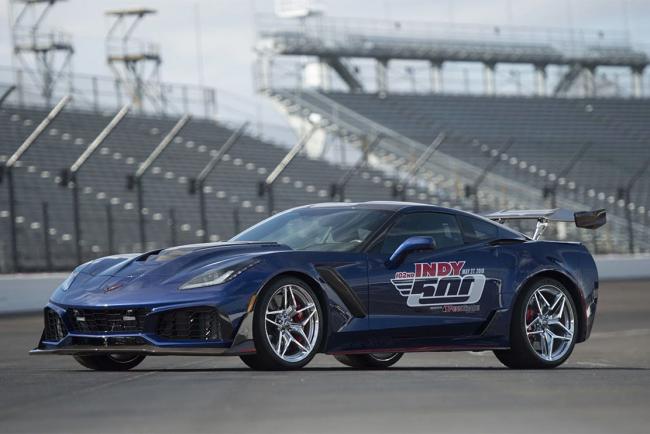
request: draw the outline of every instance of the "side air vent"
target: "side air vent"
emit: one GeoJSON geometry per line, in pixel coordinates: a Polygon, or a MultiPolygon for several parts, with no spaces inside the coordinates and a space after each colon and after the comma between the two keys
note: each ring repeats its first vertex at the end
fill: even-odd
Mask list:
{"type": "Polygon", "coordinates": [[[323,266],[318,266],[317,270],[321,276],[333,290],[337,293],[352,315],[357,318],[364,318],[367,314],[361,301],[353,290],[349,286],[341,276],[334,268],[323,266]]]}

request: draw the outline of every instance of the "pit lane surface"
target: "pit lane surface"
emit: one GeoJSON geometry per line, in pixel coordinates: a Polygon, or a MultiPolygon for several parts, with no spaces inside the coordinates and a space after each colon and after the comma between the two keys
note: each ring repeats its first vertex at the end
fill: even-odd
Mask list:
{"type": "Polygon", "coordinates": [[[0,432],[104,433],[170,432],[181,433],[201,432],[228,433],[366,432],[381,433],[444,432],[519,433],[523,432],[586,433],[649,433],[650,425],[650,282],[610,282],[602,285],[597,319],[591,339],[579,345],[565,366],[552,371],[516,371],[503,368],[491,353],[409,353],[393,368],[381,371],[362,371],[344,367],[331,357],[320,355],[305,369],[295,372],[254,372],[234,358],[150,357],[134,370],[123,373],[99,373],[84,369],[68,356],[27,356],[27,352],[35,345],[41,332],[41,316],[0,317],[0,432]]]}

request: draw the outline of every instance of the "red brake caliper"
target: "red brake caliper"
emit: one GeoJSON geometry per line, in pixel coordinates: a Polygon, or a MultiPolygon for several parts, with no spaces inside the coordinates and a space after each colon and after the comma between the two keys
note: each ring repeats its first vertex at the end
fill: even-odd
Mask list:
{"type": "MultiPolygon", "coordinates": [[[[303,312],[300,312],[296,314],[294,318],[299,322],[302,321],[303,317],[303,312]]],[[[298,301],[296,301],[296,310],[300,310],[301,308],[301,307],[298,301]]]]}
{"type": "Polygon", "coordinates": [[[526,324],[528,324],[534,319],[535,313],[534,309],[533,308],[529,306],[527,309],[526,314],[526,324]]]}

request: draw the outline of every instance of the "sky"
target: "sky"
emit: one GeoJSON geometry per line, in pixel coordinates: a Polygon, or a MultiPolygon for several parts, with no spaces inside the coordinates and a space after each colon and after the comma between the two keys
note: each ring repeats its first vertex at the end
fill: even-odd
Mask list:
{"type": "MultiPolygon", "coordinates": [[[[158,13],[144,21],[136,34],[142,39],[155,40],[160,46],[163,59],[162,78],[167,81],[196,84],[200,82],[216,88],[221,101],[230,101],[240,109],[255,113],[256,99],[252,79],[253,47],[255,38],[254,13],[273,13],[273,0],[67,0],[56,6],[47,20],[49,26],[72,34],[75,48],[74,72],[104,75],[111,75],[105,63],[104,37],[110,23],[103,12],[109,9],[145,6],[157,9],[158,13]],[[199,23],[203,62],[202,73],[199,74],[197,50],[197,22],[199,23]]],[[[595,29],[625,31],[632,42],[650,46],[650,0],[428,0],[320,0],[327,16],[346,17],[525,26],[591,28],[595,29]]],[[[9,24],[9,0],[0,0],[0,66],[11,65],[11,46],[9,24]]]]}

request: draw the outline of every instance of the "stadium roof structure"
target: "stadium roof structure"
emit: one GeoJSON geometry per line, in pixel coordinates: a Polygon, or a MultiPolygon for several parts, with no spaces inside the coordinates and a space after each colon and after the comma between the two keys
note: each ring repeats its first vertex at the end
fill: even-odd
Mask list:
{"type": "Polygon", "coordinates": [[[71,62],[74,51],[71,37],[68,33],[46,29],[45,22],[50,10],[63,0],[11,0],[10,15],[9,20],[13,44],[13,56],[23,68],[29,71],[33,80],[39,84],[39,92],[49,103],[58,84],[63,78],[71,73],[71,62]]]}
{"type": "MultiPolygon", "coordinates": [[[[43,3],[54,3],[50,0],[12,0],[18,3],[32,4],[43,3]]],[[[58,2],[63,1],[65,0],[58,0],[58,2]]]]}
{"type": "Polygon", "coordinates": [[[636,51],[629,47],[601,47],[597,46],[587,47],[580,53],[572,53],[566,54],[549,44],[537,43],[501,42],[470,40],[449,40],[412,38],[381,36],[369,36],[361,34],[348,34],[339,41],[329,42],[319,38],[307,37],[299,33],[291,32],[279,32],[262,35],[272,39],[272,50],[278,55],[357,58],[426,60],[441,62],[447,61],[497,63],[525,63],[547,65],[567,65],[578,64],[594,66],[625,66],[637,68],[644,68],[650,63],[650,59],[645,53],[636,51]]]}
{"type": "Polygon", "coordinates": [[[142,16],[151,14],[155,14],[157,12],[155,9],[147,8],[127,8],[125,9],[119,9],[106,11],[105,14],[111,16],[116,16],[133,15],[142,16]]]}
{"type": "Polygon", "coordinates": [[[358,81],[351,80],[351,71],[345,71],[343,59],[374,59],[378,61],[377,75],[377,86],[380,92],[386,90],[386,64],[392,60],[422,60],[431,62],[432,68],[439,69],[444,62],[479,62],[485,65],[488,93],[493,93],[495,64],[532,64],[537,72],[538,90],[546,87],[546,67],[550,65],[569,66],[563,86],[556,88],[556,93],[563,91],[582,73],[593,79],[593,71],[600,66],[628,67],[632,71],[635,90],[640,90],[641,73],[650,63],[650,55],[631,46],[624,37],[606,38],[603,31],[583,31],[569,32],[553,29],[538,29],[432,24],[419,23],[410,26],[399,22],[371,22],[321,17],[299,20],[281,20],[262,16],[258,21],[258,40],[257,49],[261,57],[288,56],[313,56],[332,68],[349,87],[353,91],[361,90],[358,81]]]}
{"type": "Polygon", "coordinates": [[[137,109],[141,109],[146,98],[156,105],[161,106],[159,91],[160,85],[159,69],[162,61],[158,46],[152,43],[144,43],[132,37],[138,25],[145,17],[156,13],[156,9],[144,8],[129,8],[125,9],[111,10],[105,12],[113,21],[106,35],[106,57],[109,67],[117,79],[128,88],[134,105],[137,109]]]}

